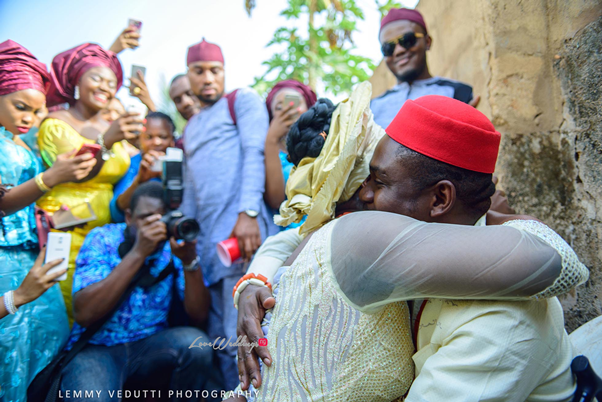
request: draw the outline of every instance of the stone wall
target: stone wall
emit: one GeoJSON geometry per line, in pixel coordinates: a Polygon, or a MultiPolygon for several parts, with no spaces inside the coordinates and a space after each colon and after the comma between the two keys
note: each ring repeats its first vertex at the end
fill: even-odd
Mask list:
{"type": "MultiPolygon", "coordinates": [[[[598,0],[488,0],[420,0],[418,8],[424,15],[433,43],[427,57],[431,73],[470,83],[481,98],[478,108],[490,118],[503,136],[497,170],[501,187],[508,193],[511,204],[518,212],[537,216],[556,230],[574,247],[581,259],[590,269],[590,280],[573,293],[561,298],[565,310],[566,324],[569,331],[602,313],[602,16],[602,2],[598,0]]],[[[378,71],[372,81],[389,82],[390,76],[378,71]]]]}

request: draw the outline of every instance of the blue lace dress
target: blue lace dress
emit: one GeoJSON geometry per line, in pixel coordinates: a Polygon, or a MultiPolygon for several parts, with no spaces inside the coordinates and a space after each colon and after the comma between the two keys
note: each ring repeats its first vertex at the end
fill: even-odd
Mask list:
{"type": "MultiPolygon", "coordinates": [[[[37,373],[46,366],[65,344],[69,334],[69,328],[65,306],[59,286],[55,285],[36,300],[20,307],[17,313],[0,319],[0,401],[25,401],[27,388],[37,373]]],[[[17,289],[33,265],[39,252],[34,213],[34,203],[13,214],[0,219],[0,296],[8,291],[17,289]]],[[[0,126],[0,178],[2,183],[10,187],[19,185],[33,178],[42,168],[40,163],[33,153],[14,143],[12,134],[0,126]]]]}

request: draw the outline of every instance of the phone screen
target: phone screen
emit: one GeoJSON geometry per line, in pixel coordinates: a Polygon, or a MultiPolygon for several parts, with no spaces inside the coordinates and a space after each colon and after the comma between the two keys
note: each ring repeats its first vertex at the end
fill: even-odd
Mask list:
{"type": "Polygon", "coordinates": [[[131,77],[138,78],[138,76],[137,72],[140,71],[141,71],[143,78],[145,75],[146,71],[146,67],[141,66],[137,65],[132,65],[131,73],[131,77]]]}
{"type": "Polygon", "coordinates": [[[128,26],[135,28],[138,32],[139,31],[141,30],[142,22],[134,19],[129,19],[128,22],[128,26]]]}

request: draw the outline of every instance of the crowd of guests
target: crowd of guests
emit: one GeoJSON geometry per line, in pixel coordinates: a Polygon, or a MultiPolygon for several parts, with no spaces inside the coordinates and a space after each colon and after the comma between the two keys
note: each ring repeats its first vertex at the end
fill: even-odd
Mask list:
{"type": "Polygon", "coordinates": [[[263,99],[249,87],[225,93],[225,62],[220,46],[204,40],[187,48],[186,73],[172,78],[168,95],[188,125],[178,134],[172,119],[155,107],[142,73],[130,78],[130,92],[149,109],[145,116],[126,111],[115,94],[125,80],[117,53],[139,46],[140,33],[133,27],[126,27],[109,50],[88,42],[56,55],[49,70],[22,46],[10,40],[0,43],[0,356],[0,399],[25,402],[30,383],[59,356],[68,356],[58,371],[61,395],[70,400],[86,399],[73,391],[101,391],[95,400],[119,400],[108,391],[161,389],[174,391],[173,400],[222,399],[224,389],[232,400],[323,400],[390,401],[405,397],[407,401],[569,400],[576,388],[569,367],[572,354],[557,297],[587,280],[588,273],[570,247],[553,231],[535,218],[514,214],[493,182],[501,135],[476,107],[479,101],[468,84],[430,75],[425,54],[433,44],[422,16],[416,10],[392,9],[382,21],[379,34],[382,54],[399,84],[373,100],[369,83],[361,83],[348,100],[336,105],[296,80],[279,81],[263,99]],[[182,213],[195,219],[201,229],[195,241],[176,240],[161,218],[169,210],[157,163],[174,146],[184,151],[182,213]],[[46,218],[90,204],[95,219],[59,230],[72,236],[67,270],[48,273],[63,261],[45,261],[46,218]],[[217,243],[235,237],[241,257],[228,267],[218,258],[217,243]],[[190,347],[223,339],[233,342],[243,335],[257,346],[190,347]]]}

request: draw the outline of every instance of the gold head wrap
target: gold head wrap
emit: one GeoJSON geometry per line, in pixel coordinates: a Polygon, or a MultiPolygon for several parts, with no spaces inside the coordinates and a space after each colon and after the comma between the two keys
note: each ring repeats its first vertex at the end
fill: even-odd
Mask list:
{"type": "Polygon", "coordinates": [[[369,163],[377,143],[385,133],[383,129],[375,123],[369,106],[372,92],[371,84],[365,81],[356,88],[348,99],[340,103],[333,113],[329,132],[320,155],[316,158],[307,157],[301,160],[298,166],[291,171],[286,187],[287,200],[280,206],[280,215],[275,215],[274,222],[281,226],[286,226],[294,222],[299,222],[307,214],[307,219],[300,229],[302,235],[309,233],[327,223],[334,218],[336,204],[350,199],[369,174],[369,163]]]}

